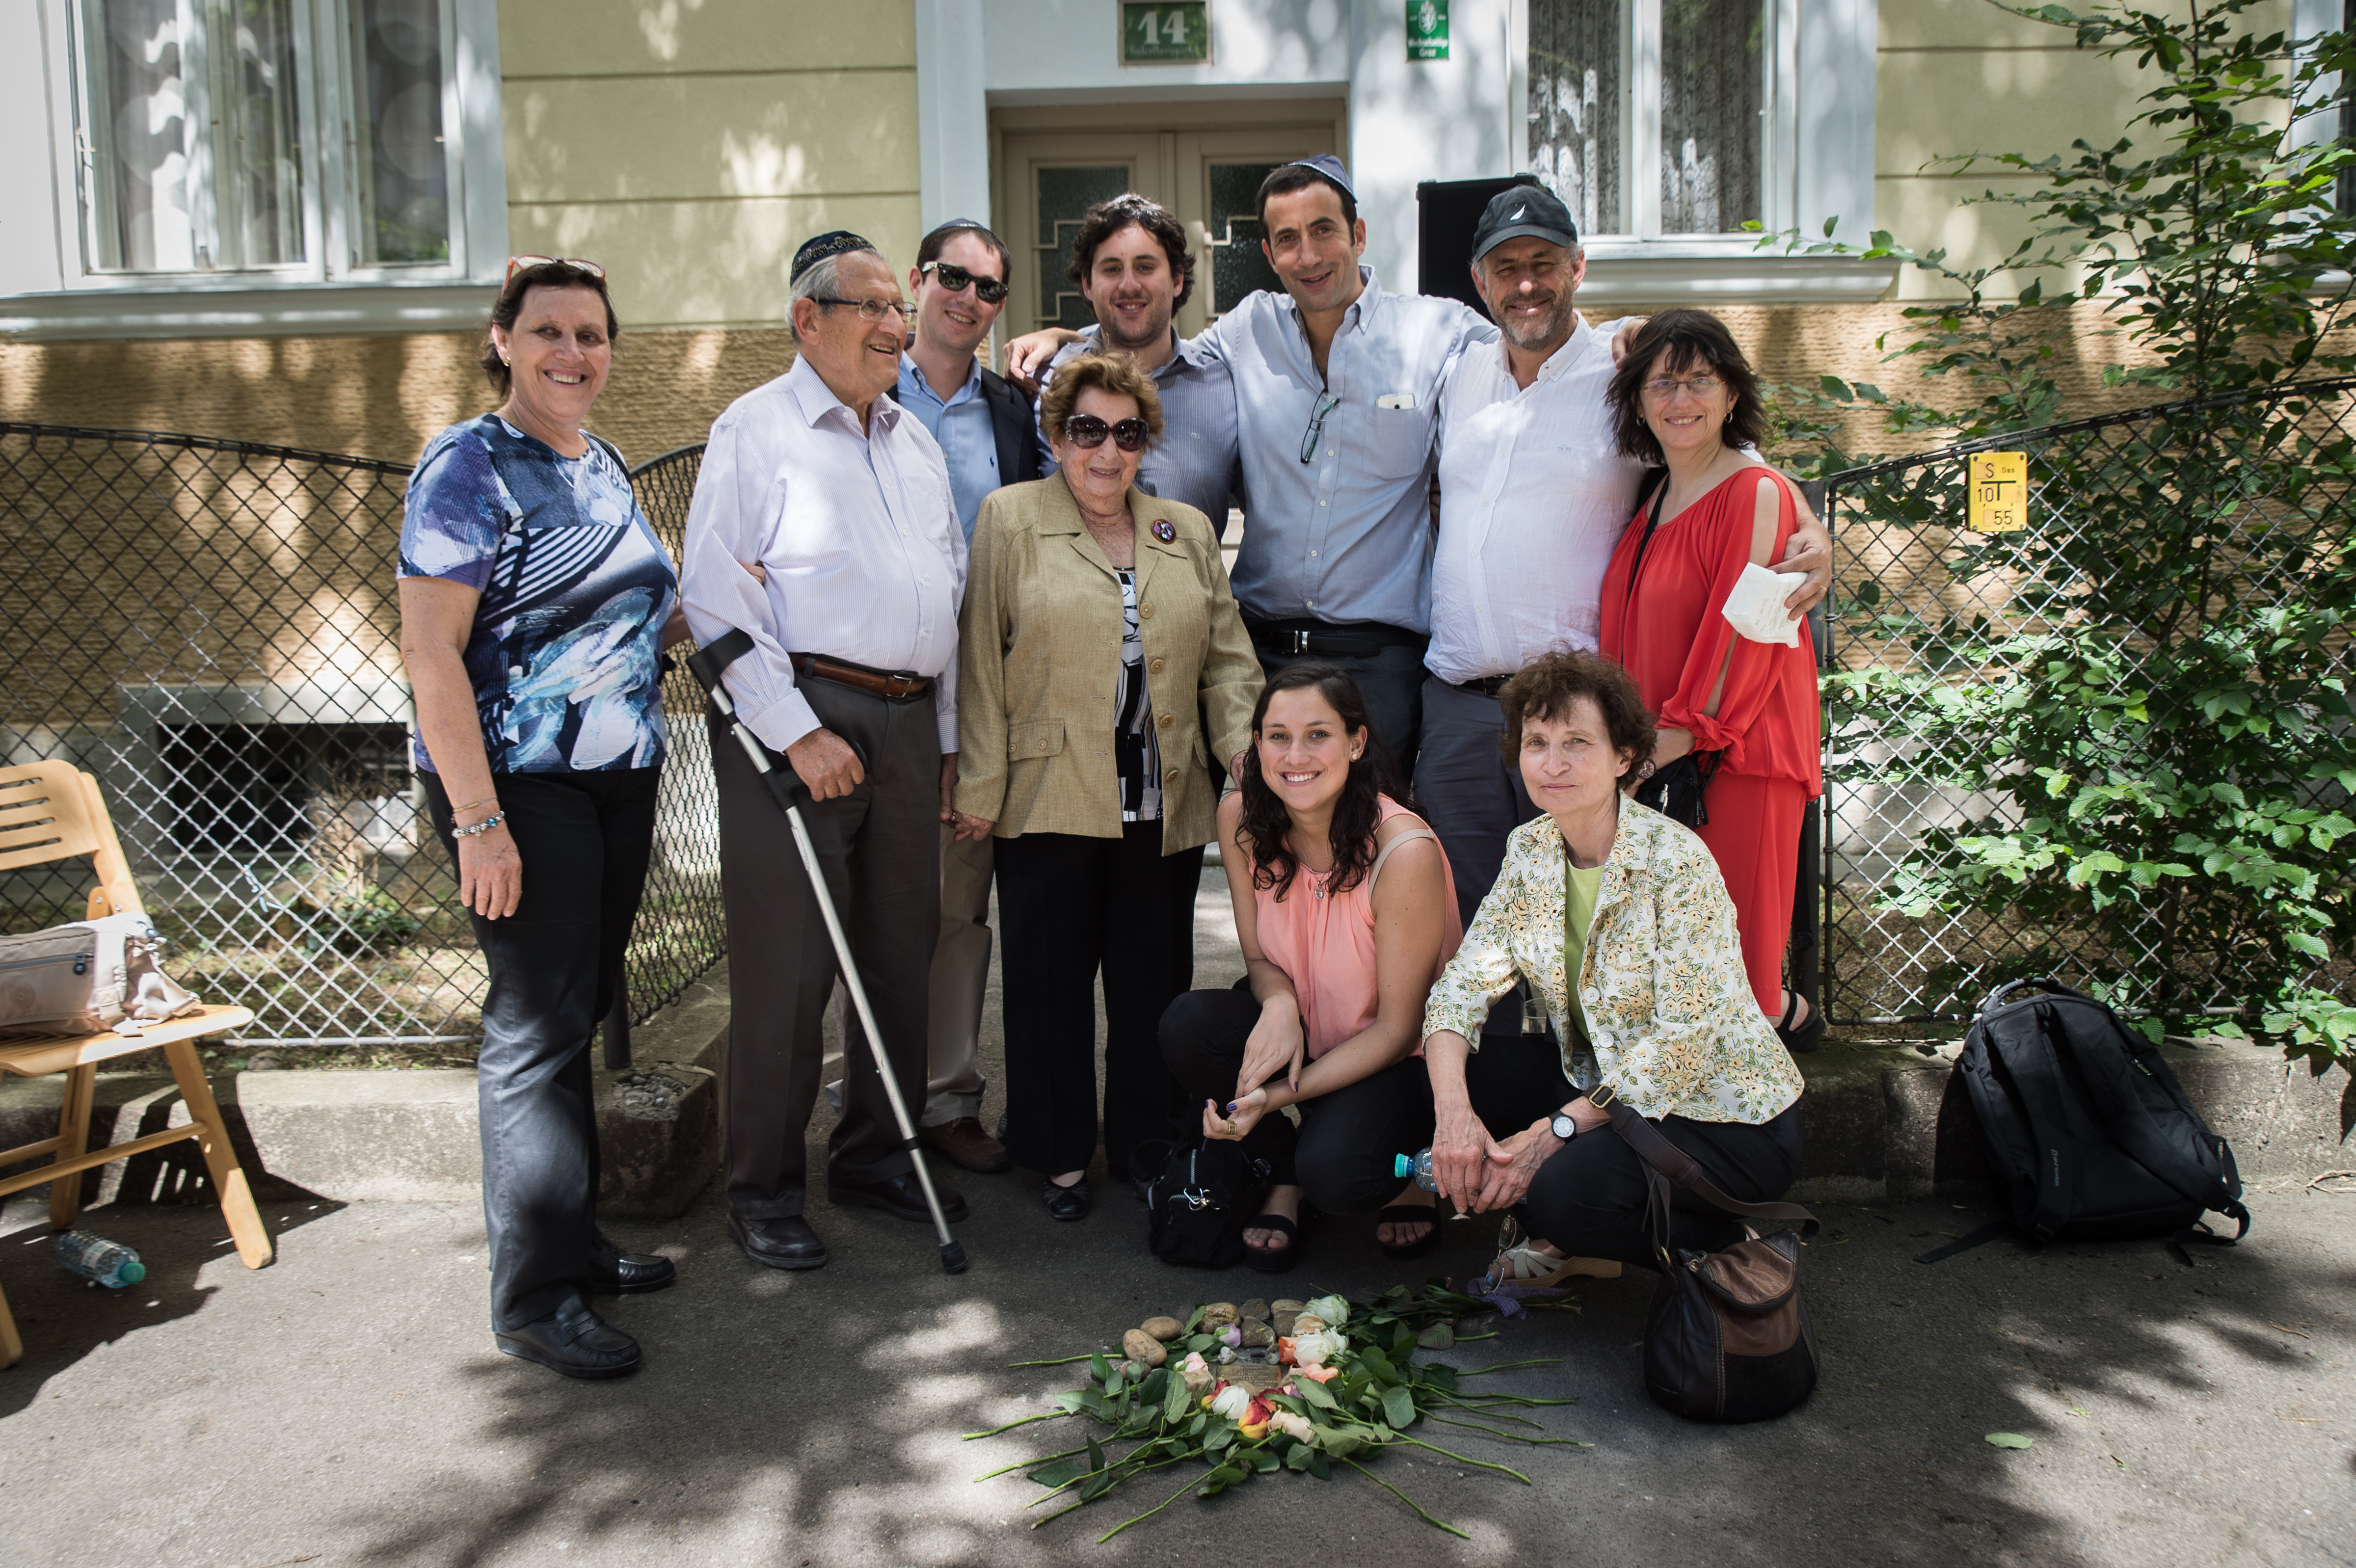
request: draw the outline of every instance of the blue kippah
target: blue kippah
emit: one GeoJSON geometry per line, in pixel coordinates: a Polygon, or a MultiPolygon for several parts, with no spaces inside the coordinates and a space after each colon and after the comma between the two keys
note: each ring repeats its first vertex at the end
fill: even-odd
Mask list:
{"type": "Polygon", "coordinates": [[[1299,166],[1311,169],[1332,182],[1355,200],[1355,193],[1344,165],[1336,155],[1325,154],[1291,161],[1287,166],[1299,166]]]}

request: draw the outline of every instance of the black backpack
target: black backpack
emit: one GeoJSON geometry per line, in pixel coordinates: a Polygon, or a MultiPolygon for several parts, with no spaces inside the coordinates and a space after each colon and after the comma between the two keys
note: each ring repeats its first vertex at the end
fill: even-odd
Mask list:
{"type": "MultiPolygon", "coordinates": [[[[1956,1064],[1979,1122],[1992,1185],[2019,1229],[2036,1240],[2115,1240],[2159,1236],[2233,1244],[2251,1224],[2233,1153],[2190,1103],[2160,1052],[2104,1005],[2049,977],[2006,984],[1992,995],[1969,1031],[1956,1064]],[[2211,1235],[2196,1224],[2209,1210],[2236,1220],[2240,1228],[2232,1239],[2211,1235]]],[[[2001,1221],[1917,1259],[1932,1263],[1990,1239],[2007,1227],[2001,1221]]]]}
{"type": "Polygon", "coordinates": [[[1243,1231],[1264,1202],[1269,1171],[1266,1162],[1247,1156],[1237,1141],[1199,1139],[1183,1146],[1156,1141],[1139,1147],[1130,1167],[1142,1182],[1149,1220],[1149,1243],[1155,1255],[1173,1264],[1215,1268],[1229,1267],[1244,1258],[1243,1231]]]}

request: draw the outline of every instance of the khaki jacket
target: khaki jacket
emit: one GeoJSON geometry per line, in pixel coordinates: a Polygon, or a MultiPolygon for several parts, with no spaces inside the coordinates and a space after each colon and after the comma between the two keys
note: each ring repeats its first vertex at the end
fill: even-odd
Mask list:
{"type": "MultiPolygon", "coordinates": [[[[1732,903],[1712,853],[1694,833],[1649,808],[1623,800],[1616,837],[1604,867],[1577,984],[1594,1055],[1592,1068],[1566,1060],[1566,1072],[1581,1089],[1600,1079],[1647,1118],[1676,1115],[1698,1121],[1764,1124],[1798,1099],[1804,1084],[1795,1064],[1758,1007],[1745,970],[1732,903]]],[[[1531,980],[1558,1020],[1569,1017],[1562,837],[1551,817],[1541,816],[1509,834],[1504,866],[1457,952],[1429,995],[1424,1035],[1451,1029],[1480,1050],[1482,1025],[1493,1003],[1512,988],[1516,976],[1531,980]]]]}
{"type": "MultiPolygon", "coordinates": [[[[1001,488],[983,500],[973,534],[960,625],[958,812],[992,821],[999,838],[1039,831],[1114,838],[1122,835],[1113,731],[1124,625],[1120,585],[1061,475],[1001,488]]],[[[1215,836],[1215,801],[1207,770],[1210,757],[1229,758],[1246,747],[1263,676],[1231,592],[1215,534],[1201,511],[1131,489],[1140,629],[1162,768],[1163,853],[1198,847],[1215,836]],[[1154,537],[1153,525],[1166,520],[1175,532],[1168,542],[1154,537]]]]}

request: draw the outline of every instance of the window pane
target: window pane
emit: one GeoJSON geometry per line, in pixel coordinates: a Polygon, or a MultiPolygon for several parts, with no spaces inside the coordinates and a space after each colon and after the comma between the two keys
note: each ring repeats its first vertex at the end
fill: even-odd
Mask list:
{"type": "Polygon", "coordinates": [[[1130,189],[1130,174],[1128,165],[1093,167],[1042,167],[1035,171],[1037,231],[1033,238],[1032,261],[1038,270],[1039,291],[1034,322],[1037,326],[1059,325],[1077,330],[1096,324],[1093,310],[1065,273],[1071,259],[1071,248],[1087,208],[1130,189]]]}
{"type": "Polygon", "coordinates": [[[194,237],[187,208],[187,85],[183,79],[181,21],[177,0],[98,0],[91,8],[95,36],[91,43],[89,133],[96,145],[91,175],[97,265],[103,269],[187,270],[195,266],[194,237]]]}
{"type": "Polygon", "coordinates": [[[1662,96],[1661,228],[1664,233],[1728,233],[1762,216],[1761,165],[1766,70],[1766,18],[1763,0],[1662,0],[1662,96]]]}
{"type": "Polygon", "coordinates": [[[359,208],[354,227],[357,261],[361,265],[446,261],[449,257],[449,184],[443,121],[445,41],[442,35],[439,0],[349,0],[349,29],[354,55],[355,172],[359,208]]]}
{"type": "Polygon", "coordinates": [[[1256,211],[1258,187],[1278,165],[1271,164],[1215,164],[1209,165],[1210,207],[1208,224],[1212,289],[1206,313],[1213,320],[1254,291],[1281,292],[1281,285],[1261,250],[1263,231],[1256,211]]]}
{"type": "Polygon", "coordinates": [[[1622,204],[1623,9],[1622,0],[1531,0],[1529,14],[1529,159],[1531,166],[1570,209],[1582,235],[1627,232],[1622,204]]]}
{"type": "Polygon", "coordinates": [[[216,104],[225,130],[221,175],[221,265],[255,267],[301,262],[305,258],[304,176],[294,0],[231,0],[219,15],[230,25],[210,41],[217,69],[216,104]]]}

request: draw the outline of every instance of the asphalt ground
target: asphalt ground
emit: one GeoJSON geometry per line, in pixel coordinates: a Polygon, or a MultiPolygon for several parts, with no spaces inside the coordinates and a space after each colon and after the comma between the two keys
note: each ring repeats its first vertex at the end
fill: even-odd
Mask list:
{"type": "MultiPolygon", "coordinates": [[[[1949,1203],[1828,1208],[1804,1277],[1825,1368],[1816,1396],[1783,1420],[1738,1429],[1691,1425],[1647,1402],[1637,1359],[1649,1277],[1582,1283],[1579,1314],[1537,1315],[1440,1357],[1462,1368],[1546,1356],[1560,1364],[1497,1373],[1496,1389],[1579,1403],[1534,1412],[1547,1433],[1593,1445],[1526,1447],[1443,1426],[1429,1440],[1526,1473],[1531,1487],[1415,1449],[1382,1455],[1374,1470],[1472,1540],[1442,1535],[1365,1477],[1270,1476],[1208,1502],[1188,1497],[1105,1545],[1096,1537],[1170,1494],[1158,1474],[1034,1531],[1036,1487],[1017,1472],[977,1484],[981,1473],[1082,1442],[1078,1419],[1044,1422],[980,1442],[959,1436],[1041,1410],[1080,1370],[1005,1366],[1103,1346],[1144,1317],[1200,1300],[1374,1291],[1435,1274],[1463,1279],[1486,1263],[1489,1222],[1449,1223],[1442,1251],[1408,1266],[1382,1259],[1363,1220],[1322,1221],[1290,1276],[1172,1270],[1145,1253],[1141,1210],[1115,1192],[1077,1225],[1046,1219],[1032,1177],[950,1175],[974,1210],[959,1231],[974,1266],[945,1277],[925,1228],[816,1200],[811,1215],[834,1253],[824,1270],[791,1275],[752,1267],[728,1244],[713,1194],[672,1222],[609,1225],[617,1241],[679,1260],[677,1288],[610,1305],[648,1352],[640,1372],[609,1383],[575,1383],[494,1352],[487,1328],[481,1224],[472,1206],[279,1202],[264,1211],[281,1250],[272,1269],[242,1269],[214,1210],[116,1205],[90,1211],[87,1226],[140,1250],[150,1276],[123,1293],[82,1285],[48,1263],[43,1196],[24,1193],[0,1211],[0,1270],[27,1353],[0,1378],[0,1559],[11,1564],[830,1564],[1488,1563],[2319,1564],[2356,1563],[2356,1196],[2259,1192],[2250,1240],[2179,1263],[2159,1242],[2032,1249],[2003,1241],[1929,1268],[1910,1260],[1987,1216],[1949,1203]],[[2032,1438],[2026,1450],[1990,1446],[1997,1431],[2032,1438]]],[[[1216,902],[1205,900],[1203,982],[1234,973],[1216,902]]]]}

